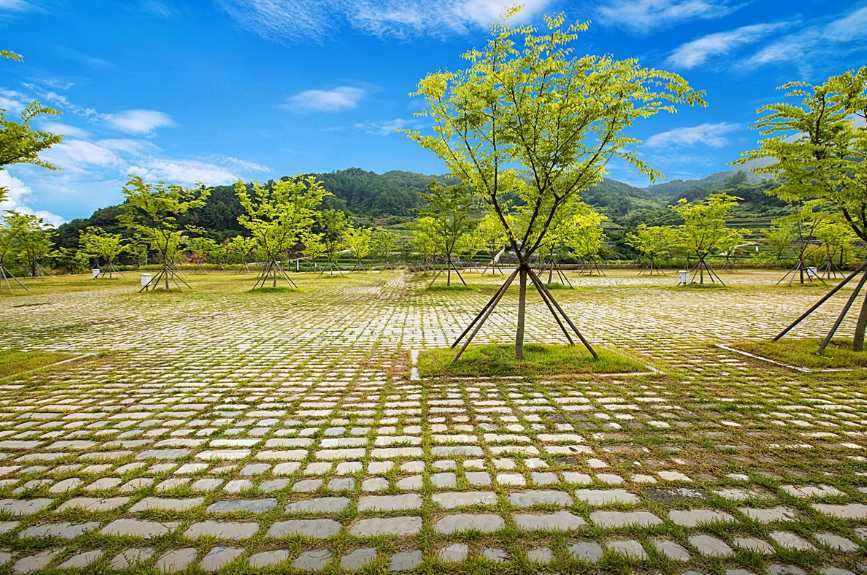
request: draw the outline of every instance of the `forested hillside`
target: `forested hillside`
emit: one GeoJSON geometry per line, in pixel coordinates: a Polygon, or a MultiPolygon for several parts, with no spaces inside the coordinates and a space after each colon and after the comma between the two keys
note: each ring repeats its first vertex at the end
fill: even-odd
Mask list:
{"type": "MultiPolygon", "coordinates": [[[[755,230],[767,227],[770,219],[786,212],[785,204],[763,193],[771,184],[766,181],[752,179],[743,172],[724,172],[699,180],[678,180],[641,189],[609,178],[582,195],[586,201],[609,218],[606,227],[611,242],[619,244],[625,232],[644,222],[650,225],[675,224],[679,220],[669,207],[682,197],[692,200],[701,199],[715,192],[724,191],[744,199],[735,212],[735,225],[755,230]]],[[[328,205],[345,211],[361,225],[395,225],[410,219],[419,205],[420,195],[438,176],[399,171],[392,171],[380,174],[355,168],[315,175],[333,195],[327,201],[328,205]]],[[[214,189],[205,206],[189,213],[183,221],[201,227],[207,236],[219,241],[245,232],[237,221],[242,209],[231,186],[221,186],[214,189]]],[[[61,226],[58,231],[57,241],[60,246],[72,248],[77,246],[80,231],[90,226],[97,226],[109,232],[122,232],[117,221],[121,206],[110,206],[96,211],[88,218],[74,220],[61,226]]]]}

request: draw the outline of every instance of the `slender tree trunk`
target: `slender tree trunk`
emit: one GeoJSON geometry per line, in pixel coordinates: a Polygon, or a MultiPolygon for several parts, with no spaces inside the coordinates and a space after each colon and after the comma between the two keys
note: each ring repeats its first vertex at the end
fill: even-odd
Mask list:
{"type": "Polygon", "coordinates": [[[856,325],[853,341],[853,351],[864,351],[865,337],[865,331],[867,331],[867,293],[865,295],[856,325]]]}
{"type": "Polygon", "coordinates": [[[519,295],[518,314],[516,336],[515,346],[516,358],[523,361],[524,341],[525,317],[526,303],[526,293],[527,275],[526,264],[522,262],[519,274],[519,295]]]}

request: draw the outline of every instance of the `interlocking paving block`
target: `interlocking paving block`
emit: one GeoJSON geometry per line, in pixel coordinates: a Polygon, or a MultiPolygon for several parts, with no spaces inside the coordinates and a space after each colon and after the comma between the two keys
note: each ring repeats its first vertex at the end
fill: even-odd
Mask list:
{"type": "Polygon", "coordinates": [[[520,513],[512,515],[517,528],[528,531],[567,531],[577,529],[587,524],[582,518],[567,511],[560,511],[552,513],[520,513]]]}
{"type": "Polygon", "coordinates": [[[219,539],[236,540],[241,540],[248,539],[256,534],[259,528],[259,524],[254,522],[237,522],[204,521],[193,523],[183,535],[189,539],[198,539],[204,537],[211,537],[219,539]]]}
{"type": "Polygon", "coordinates": [[[831,549],[839,551],[848,552],[856,551],[859,546],[849,539],[845,537],[829,532],[821,532],[814,534],[814,537],[820,544],[831,549]]]}
{"type": "Polygon", "coordinates": [[[816,548],[808,541],[796,534],[788,531],[771,531],[769,534],[770,538],[779,546],[786,549],[800,551],[812,551],[816,548]]]}
{"type": "Polygon", "coordinates": [[[118,571],[123,571],[147,563],[154,556],[155,550],[153,547],[135,547],[126,549],[122,551],[113,557],[109,565],[111,569],[118,571]]]}
{"type": "Polygon", "coordinates": [[[244,554],[243,548],[227,547],[213,547],[202,559],[200,563],[200,568],[206,572],[214,572],[221,569],[244,554]]]}
{"type": "Polygon", "coordinates": [[[495,563],[503,563],[509,560],[509,555],[505,550],[498,548],[484,548],[481,554],[482,558],[488,561],[495,563]]]}
{"type": "Polygon", "coordinates": [[[186,570],[195,560],[197,556],[197,550],[194,548],[183,548],[166,552],[157,559],[154,566],[157,571],[168,573],[174,573],[186,570]]]}
{"type": "Polygon", "coordinates": [[[293,519],[295,520],[278,521],[272,524],[268,531],[268,537],[277,538],[281,538],[289,536],[300,536],[318,539],[328,538],[334,536],[340,531],[341,527],[340,523],[331,519],[293,519]]]}
{"type": "Polygon", "coordinates": [[[288,503],[283,511],[288,514],[335,514],[340,512],[348,506],[351,501],[346,497],[320,497],[288,503]]]}
{"type": "Polygon", "coordinates": [[[603,549],[601,545],[594,541],[579,541],[574,543],[569,544],[567,548],[571,556],[575,559],[589,563],[596,563],[603,557],[603,549]]]}
{"type": "Polygon", "coordinates": [[[248,499],[226,500],[218,501],[210,505],[207,509],[207,513],[230,513],[237,512],[264,513],[274,508],[277,504],[277,500],[273,498],[268,498],[264,499],[248,499]]]}
{"type": "Polygon", "coordinates": [[[662,520],[650,512],[640,511],[620,512],[622,511],[595,511],[590,514],[591,521],[596,525],[605,528],[618,528],[630,526],[648,527],[662,524],[662,520]]]}
{"type": "Polygon", "coordinates": [[[440,548],[437,553],[437,556],[440,561],[447,562],[462,562],[467,559],[469,551],[468,545],[461,543],[454,543],[447,546],[440,548]]]}
{"type": "Polygon", "coordinates": [[[542,505],[547,505],[559,507],[567,507],[572,504],[572,500],[566,492],[555,490],[528,490],[526,491],[518,491],[509,493],[509,501],[512,506],[521,508],[532,507],[542,505]]]}
{"type": "Polygon", "coordinates": [[[485,491],[459,491],[457,492],[446,492],[434,493],[431,498],[434,503],[445,509],[451,509],[474,506],[492,506],[497,504],[497,498],[495,492],[485,491]]]}
{"type": "Polygon", "coordinates": [[[497,531],[503,528],[504,524],[503,518],[496,514],[484,513],[473,514],[467,513],[459,513],[455,514],[445,515],[435,522],[434,529],[437,533],[446,534],[450,534],[468,531],[475,531],[483,533],[489,533],[497,531]]]}
{"type": "Polygon", "coordinates": [[[181,512],[190,510],[203,504],[204,498],[200,497],[188,498],[172,498],[150,497],[145,497],[139,501],[130,508],[130,512],[152,511],[152,510],[181,512]]]}
{"type": "Polygon", "coordinates": [[[827,515],[840,519],[845,519],[860,520],[867,519],[867,504],[852,503],[846,504],[831,504],[813,503],[812,508],[821,513],[827,515]]]}
{"type": "Polygon", "coordinates": [[[62,550],[57,549],[48,549],[28,554],[16,560],[12,568],[13,573],[18,574],[27,574],[41,571],[48,567],[53,560],[62,550]]]}
{"type": "Polygon", "coordinates": [[[389,564],[389,571],[396,572],[412,571],[420,566],[422,562],[422,552],[419,550],[411,550],[398,552],[392,555],[389,564]]]}
{"type": "Polygon", "coordinates": [[[320,571],[324,569],[332,558],[332,554],[330,550],[326,549],[317,549],[313,550],[306,550],[299,554],[291,564],[291,568],[301,571],[320,571]]]}
{"type": "Polygon", "coordinates": [[[677,543],[669,539],[659,538],[655,538],[650,541],[659,552],[670,560],[681,562],[688,562],[690,559],[690,554],[686,549],[677,543]]]}
{"type": "Polygon", "coordinates": [[[723,558],[732,556],[734,552],[723,540],[713,536],[704,534],[689,535],[689,543],[701,554],[708,557],[716,557],[723,558]]]}
{"type": "Polygon", "coordinates": [[[751,519],[762,524],[767,524],[777,522],[781,522],[794,521],[797,517],[797,511],[783,506],[775,506],[777,507],[763,508],[739,507],[738,510],[751,519]]]}
{"type": "Polygon", "coordinates": [[[41,498],[36,498],[32,499],[0,499],[0,513],[17,517],[22,517],[32,515],[48,508],[54,503],[55,499],[41,498]]]}
{"type": "Polygon", "coordinates": [[[64,570],[76,570],[83,569],[97,561],[103,556],[104,552],[103,550],[96,549],[93,550],[77,553],[59,565],[58,568],[64,570]]]}
{"type": "Polygon", "coordinates": [[[643,561],[648,559],[648,555],[639,541],[631,539],[616,539],[605,542],[606,548],[613,552],[624,556],[629,559],[637,561],[643,561]]]}
{"type": "Polygon", "coordinates": [[[716,523],[727,523],[734,522],[735,518],[728,513],[716,510],[706,509],[692,509],[690,510],[671,510],[668,514],[670,520],[677,525],[690,528],[694,528],[704,525],[716,523]]]}
{"type": "Polygon", "coordinates": [[[770,544],[763,540],[751,537],[735,537],[732,541],[733,545],[745,550],[763,555],[774,555],[774,549],[770,544]]]}
{"type": "Polygon", "coordinates": [[[358,548],[342,556],[339,564],[343,570],[350,571],[356,571],[362,569],[375,560],[377,556],[377,552],[375,548],[358,548]]]}
{"type": "Polygon", "coordinates": [[[145,538],[150,538],[165,535],[175,530],[181,524],[178,522],[160,522],[148,520],[142,520],[126,518],[121,518],[111,522],[101,529],[101,533],[106,535],[125,536],[145,538]]]}
{"type": "Polygon", "coordinates": [[[634,494],[629,492],[624,489],[579,489],[575,491],[575,496],[578,500],[593,506],[603,506],[613,504],[625,504],[629,505],[638,504],[641,500],[634,494]]]}
{"type": "Polygon", "coordinates": [[[409,536],[417,534],[422,529],[422,518],[414,516],[401,516],[399,517],[369,518],[358,520],[351,526],[349,530],[352,535],[358,537],[395,536],[409,536]]]}
{"type": "Polygon", "coordinates": [[[399,495],[363,496],[358,501],[357,508],[359,512],[370,511],[386,511],[415,510],[420,509],[422,504],[422,498],[417,494],[403,494],[399,495]]]}

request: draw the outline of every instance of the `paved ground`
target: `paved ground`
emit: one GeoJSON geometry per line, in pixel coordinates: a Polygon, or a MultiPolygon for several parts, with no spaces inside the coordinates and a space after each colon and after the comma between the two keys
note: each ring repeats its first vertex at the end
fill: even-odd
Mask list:
{"type": "MultiPolygon", "coordinates": [[[[861,374],[804,374],[757,364],[713,347],[714,343],[771,335],[819,296],[818,288],[772,288],[777,273],[729,274],[729,290],[676,290],[673,278],[581,277],[578,290],[555,292],[592,341],[638,354],[664,371],[653,378],[579,377],[551,380],[410,381],[408,350],[449,343],[493,291],[492,279],[479,291],[427,290],[396,271],[336,278],[300,277],[301,292],[248,294],[249,276],[192,274],[195,292],[134,296],[133,279],[95,284],[79,280],[19,297],[0,296],[0,347],[84,352],[107,351],[109,355],[0,382],[0,570],[19,573],[53,570],[191,572],[397,571],[494,573],[651,571],[781,575],[867,573],[867,387],[861,374]]],[[[528,339],[557,341],[556,327],[538,299],[532,300],[528,339]]],[[[510,298],[479,340],[508,341],[514,324],[514,298],[510,298]]],[[[841,301],[799,330],[798,336],[819,335],[841,301]]]]}

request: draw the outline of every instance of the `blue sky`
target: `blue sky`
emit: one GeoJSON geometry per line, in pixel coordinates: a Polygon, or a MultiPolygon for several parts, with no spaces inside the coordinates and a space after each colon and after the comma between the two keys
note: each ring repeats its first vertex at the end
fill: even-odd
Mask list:
{"type": "MultiPolygon", "coordinates": [[[[0,107],[13,114],[34,97],[61,110],[63,114],[39,125],[65,135],[64,142],[43,155],[61,168],[55,172],[20,165],[0,173],[0,183],[13,191],[3,207],[35,211],[53,222],[83,216],[121,199],[121,187],[129,174],[178,183],[225,184],[239,178],[260,180],[303,172],[359,167],[380,172],[395,169],[440,173],[444,170],[437,159],[393,129],[416,125],[417,104],[407,95],[426,72],[459,67],[463,50],[484,44],[489,25],[515,0],[45,0],[0,0],[0,47],[24,54],[24,63],[0,61],[0,107]]],[[[521,19],[537,23],[543,14],[565,12],[570,20],[591,20],[591,29],[581,37],[579,50],[639,58],[644,65],[675,70],[708,94],[709,107],[655,118],[635,127],[632,133],[644,140],[637,151],[668,179],[701,177],[724,169],[757,139],[751,127],[757,106],[780,99],[776,87],[789,80],[817,81],[863,63],[867,47],[867,3],[838,0],[525,0],[521,19]]],[[[639,186],[645,181],[623,165],[610,165],[610,176],[639,186]]]]}

